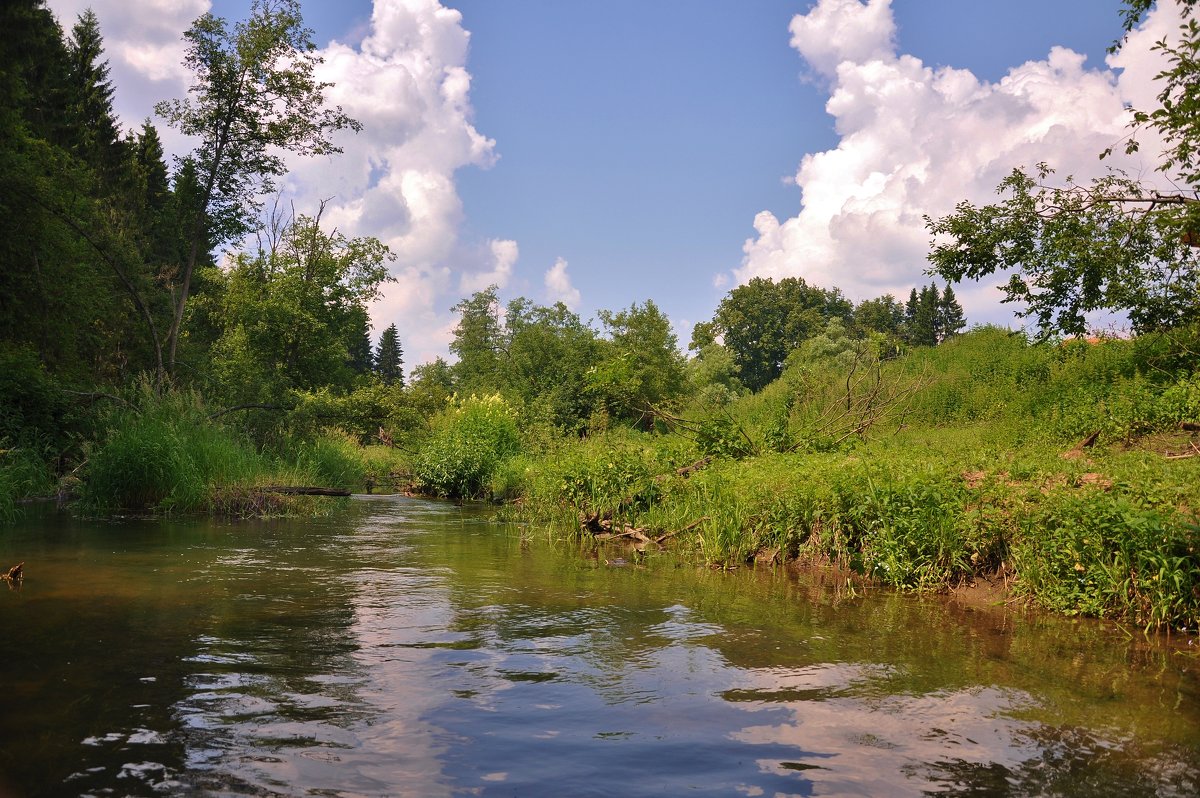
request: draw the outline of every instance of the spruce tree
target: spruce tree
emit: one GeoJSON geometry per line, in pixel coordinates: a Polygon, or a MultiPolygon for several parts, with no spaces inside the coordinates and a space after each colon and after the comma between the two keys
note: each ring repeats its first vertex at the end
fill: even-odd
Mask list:
{"type": "Polygon", "coordinates": [[[397,384],[403,387],[402,352],[396,326],[394,322],[382,333],[375,358],[375,371],[386,384],[397,384]]]}
{"type": "Polygon", "coordinates": [[[354,371],[359,374],[366,374],[374,369],[374,355],[370,337],[370,327],[369,318],[364,309],[356,323],[357,328],[352,334],[351,339],[348,343],[349,355],[349,364],[354,371]]]}
{"type": "Polygon", "coordinates": [[[907,326],[907,338],[909,343],[915,346],[934,346],[938,343],[939,321],[939,305],[940,295],[935,283],[922,288],[919,294],[913,289],[908,305],[913,308],[910,322],[907,326]]]}
{"type": "Polygon", "coordinates": [[[112,195],[127,172],[125,168],[125,144],[121,139],[112,104],[114,90],[110,80],[108,62],[101,59],[104,51],[97,15],[89,8],[80,15],[73,29],[68,47],[70,61],[67,86],[68,116],[72,131],[74,153],[94,170],[100,183],[102,193],[112,195]]]}
{"type": "Polygon", "coordinates": [[[948,284],[939,302],[940,335],[942,341],[959,334],[966,326],[965,316],[962,308],[957,301],[952,289],[948,284]]]}

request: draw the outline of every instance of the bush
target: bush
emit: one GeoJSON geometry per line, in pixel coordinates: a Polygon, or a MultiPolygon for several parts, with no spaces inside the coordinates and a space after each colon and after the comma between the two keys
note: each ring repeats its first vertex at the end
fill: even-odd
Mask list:
{"type": "Polygon", "coordinates": [[[482,397],[475,396],[456,401],[433,420],[433,432],[418,452],[414,464],[414,475],[418,488],[440,496],[455,498],[473,498],[481,495],[499,464],[520,451],[520,439],[514,411],[501,396],[496,394],[482,397]]]}

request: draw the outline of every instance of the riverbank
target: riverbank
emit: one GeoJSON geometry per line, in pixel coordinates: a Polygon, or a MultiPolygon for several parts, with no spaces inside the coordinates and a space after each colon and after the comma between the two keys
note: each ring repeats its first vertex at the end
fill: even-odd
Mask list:
{"type": "Polygon", "coordinates": [[[1200,381],[1186,368],[1171,375],[1144,376],[1147,342],[1114,341],[1082,346],[1030,345],[1001,331],[984,330],[880,366],[857,394],[835,362],[807,363],[758,394],[737,399],[714,412],[666,416],[654,434],[618,429],[583,440],[562,441],[538,455],[512,458],[492,477],[493,496],[512,501],[505,516],[548,523],[565,532],[689,548],[714,567],[732,567],[763,561],[837,565],[876,583],[907,590],[945,591],[983,577],[1000,577],[1014,598],[1065,614],[1112,618],[1156,629],[1197,629],[1200,615],[1200,446],[1194,417],[1200,409],[1200,381]],[[861,423],[860,402],[871,396],[904,398],[861,423]],[[839,427],[828,421],[848,405],[855,413],[839,427]]]}

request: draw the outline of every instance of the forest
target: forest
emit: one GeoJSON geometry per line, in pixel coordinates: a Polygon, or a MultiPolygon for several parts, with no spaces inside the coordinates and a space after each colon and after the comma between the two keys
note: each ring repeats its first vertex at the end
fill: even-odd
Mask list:
{"type": "MultiPolygon", "coordinates": [[[[668,545],[716,568],[787,564],[839,569],[850,583],[940,591],[984,582],[1049,610],[1119,619],[1163,630],[1200,627],[1200,285],[1195,230],[1200,229],[1200,125],[1197,120],[1200,30],[1186,2],[1157,108],[1136,111],[1128,149],[1151,131],[1168,145],[1162,167],[1182,189],[1168,195],[1116,172],[1089,184],[1055,180],[1051,166],[1013,170],[994,205],[961,204],[948,216],[929,220],[930,280],[904,296],[854,300],[801,278],[755,279],[730,290],[684,346],[652,298],[584,320],[561,303],[547,307],[488,288],[460,300],[450,355],[407,370],[396,324],[373,332],[368,309],[390,280],[392,254],[379,239],[347,237],[323,224],[323,208],[295,209],[277,197],[287,154],[337,155],[331,135],[360,125],[324,100],[314,49],[296,2],[256,3],[250,19],[232,24],[206,13],[184,34],[193,86],[188,98],[164,101],[137,130],[120,129],[98,19],[88,10],[65,31],[40,0],[15,0],[0,15],[0,263],[0,523],[13,521],[32,498],[56,497],[74,512],[92,515],[208,513],[236,518],[330,512],[337,502],[297,488],[391,491],[494,503],[499,518],[629,548],[636,558],[668,545]],[[1028,333],[968,324],[952,284],[994,277],[1031,322],[1028,333]],[[157,123],[198,141],[195,151],[168,163],[157,123]],[[1128,318],[1128,333],[1094,336],[1087,320],[1098,310],[1128,318]]],[[[1123,24],[1131,30],[1151,4],[1131,0],[1123,24]]]]}

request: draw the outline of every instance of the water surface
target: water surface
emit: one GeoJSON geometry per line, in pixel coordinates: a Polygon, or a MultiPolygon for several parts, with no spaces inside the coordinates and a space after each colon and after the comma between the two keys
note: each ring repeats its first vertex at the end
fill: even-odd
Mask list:
{"type": "Polygon", "coordinates": [[[844,585],[770,571],[714,572],[665,555],[645,558],[553,540],[542,531],[489,524],[486,510],[396,497],[358,499],[329,519],[232,524],[207,521],[82,521],[47,513],[0,533],[0,567],[26,560],[27,579],[19,591],[0,590],[0,796],[73,795],[615,796],[660,795],[1200,795],[1200,679],[1195,645],[1146,641],[1140,632],[1100,623],[961,606],[937,597],[847,592],[844,585]]]}

